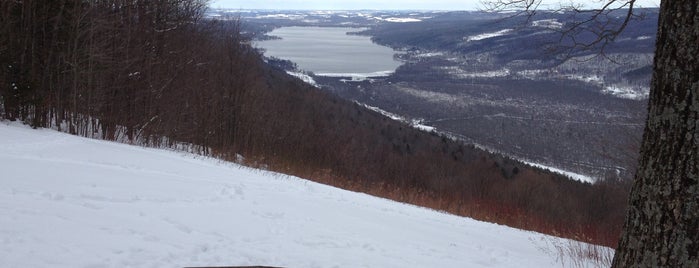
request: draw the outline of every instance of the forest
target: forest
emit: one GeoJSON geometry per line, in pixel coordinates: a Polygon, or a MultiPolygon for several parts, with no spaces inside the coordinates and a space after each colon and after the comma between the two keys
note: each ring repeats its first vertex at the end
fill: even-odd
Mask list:
{"type": "Polygon", "coordinates": [[[267,64],[259,53],[241,33],[239,20],[234,19],[204,20],[207,0],[108,0],[100,1],[70,0],[50,1],[0,1],[0,117],[12,121],[18,120],[37,128],[53,128],[76,135],[153,147],[182,149],[254,167],[277,171],[354,191],[358,191],[468,217],[614,247],[621,231],[629,185],[618,180],[602,180],[594,184],[580,182],[517,162],[501,155],[495,155],[441,135],[417,130],[406,124],[392,120],[333,94],[306,84],[267,64]]]}

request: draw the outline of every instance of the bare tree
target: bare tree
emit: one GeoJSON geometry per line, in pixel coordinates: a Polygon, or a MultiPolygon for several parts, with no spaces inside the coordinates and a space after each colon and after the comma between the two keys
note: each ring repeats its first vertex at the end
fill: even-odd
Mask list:
{"type": "Polygon", "coordinates": [[[649,107],[649,113],[641,149],[641,157],[629,201],[630,205],[623,234],[615,258],[613,267],[699,267],[699,155],[699,127],[696,122],[699,118],[699,12],[699,4],[693,0],[674,0],[661,2],[659,25],[649,107]]]}
{"type": "MultiPolygon", "coordinates": [[[[647,120],[641,148],[641,156],[629,201],[629,207],[624,228],[612,267],[699,267],[699,155],[699,81],[699,4],[694,0],[662,0],[660,7],[659,24],[647,120]]],[[[633,14],[634,0],[622,1],[611,0],[601,8],[593,11],[593,17],[604,14],[613,3],[628,8],[626,19],[617,29],[600,29],[596,42],[604,44],[612,41],[622,31],[633,14]]],[[[526,8],[537,7],[530,2],[541,2],[537,0],[517,1],[496,1],[526,8]],[[522,6],[522,2],[529,4],[522,6]]]]}
{"type": "MultiPolygon", "coordinates": [[[[557,41],[548,47],[555,52],[563,53],[563,59],[568,59],[579,53],[587,53],[592,52],[606,57],[606,50],[627,27],[632,21],[646,19],[646,12],[637,8],[636,0],[608,0],[601,1],[601,6],[594,8],[586,8],[583,4],[567,3],[559,5],[552,10],[549,6],[549,12],[563,12],[570,15],[565,24],[559,29],[549,29],[557,31],[560,35],[557,41]]],[[[483,4],[486,11],[515,11],[507,18],[516,17],[523,17],[527,19],[525,25],[537,15],[543,0],[484,0],[483,4]]]]}

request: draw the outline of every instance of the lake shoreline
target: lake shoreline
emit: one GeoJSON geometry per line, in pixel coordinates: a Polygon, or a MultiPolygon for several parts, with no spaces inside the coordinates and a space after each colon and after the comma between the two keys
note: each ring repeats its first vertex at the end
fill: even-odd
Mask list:
{"type": "Polygon", "coordinates": [[[402,52],[372,42],[370,36],[349,34],[348,33],[360,31],[367,28],[333,27],[307,27],[295,26],[278,28],[267,34],[281,38],[260,41],[256,42],[256,46],[263,49],[265,57],[273,57],[291,61],[297,64],[299,70],[313,73],[318,76],[358,78],[381,77],[390,76],[400,66],[405,62],[396,60],[394,55],[402,52]]]}

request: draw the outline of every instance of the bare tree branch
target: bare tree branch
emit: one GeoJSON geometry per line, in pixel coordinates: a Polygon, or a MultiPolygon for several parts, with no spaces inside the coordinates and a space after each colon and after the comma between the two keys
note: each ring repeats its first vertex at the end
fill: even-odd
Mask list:
{"type": "MultiPolygon", "coordinates": [[[[586,9],[583,5],[570,3],[549,12],[570,13],[569,22],[560,29],[556,30],[560,35],[557,41],[550,44],[551,53],[563,54],[563,60],[570,59],[580,54],[593,52],[615,63],[616,61],[606,55],[609,47],[621,34],[633,20],[639,20],[645,18],[645,14],[639,12],[636,6],[636,0],[609,0],[602,4],[600,8],[586,9]],[[623,18],[619,16],[623,11],[623,18]]],[[[542,5],[541,0],[483,0],[483,4],[486,11],[495,12],[514,11],[514,15],[509,18],[526,16],[525,26],[528,26],[542,5]]]]}

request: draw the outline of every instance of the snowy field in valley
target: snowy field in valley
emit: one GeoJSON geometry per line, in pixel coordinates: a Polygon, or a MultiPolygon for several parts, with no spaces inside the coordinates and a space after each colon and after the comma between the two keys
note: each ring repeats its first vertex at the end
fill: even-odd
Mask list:
{"type": "Polygon", "coordinates": [[[293,177],[241,167],[237,165],[183,153],[145,148],[82,138],[44,129],[35,130],[18,124],[0,121],[0,267],[161,267],[255,265],[295,267],[560,267],[562,263],[552,245],[569,241],[442,213],[330,187],[293,177]]]}

